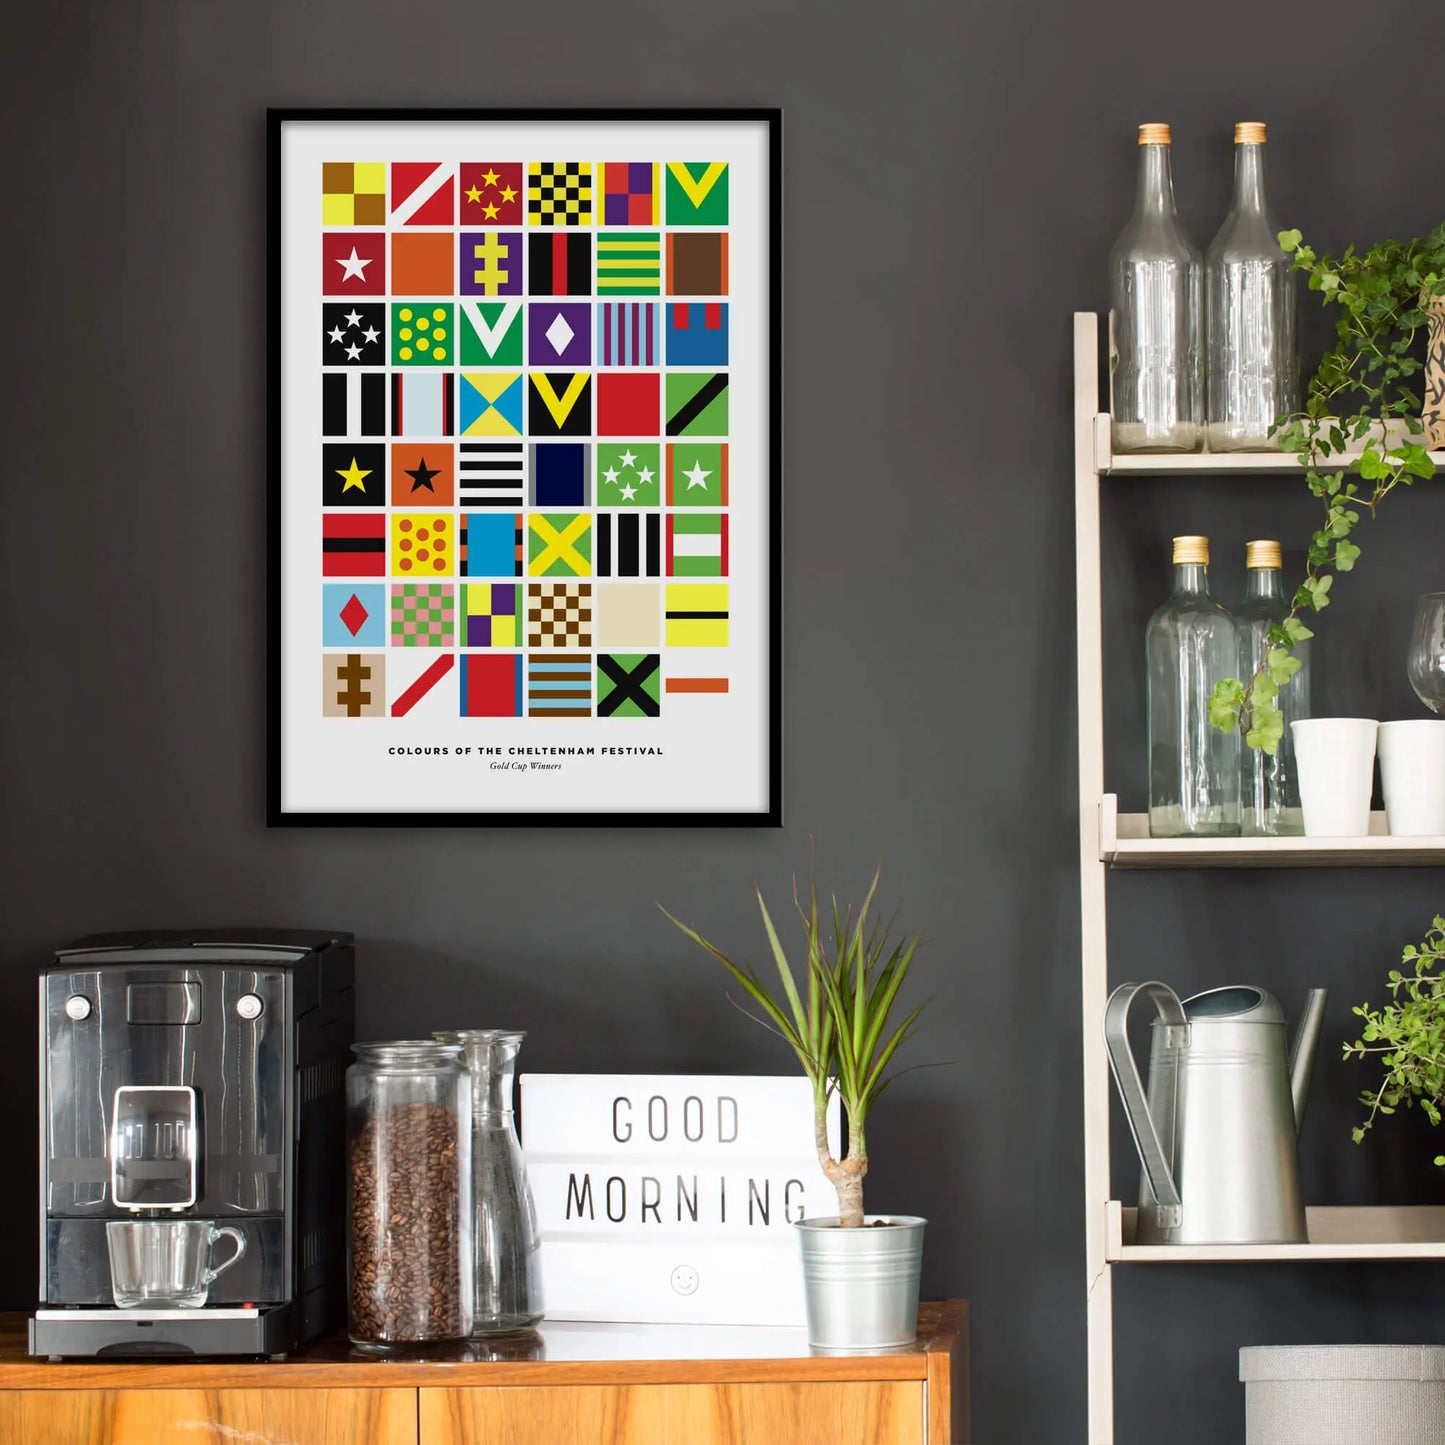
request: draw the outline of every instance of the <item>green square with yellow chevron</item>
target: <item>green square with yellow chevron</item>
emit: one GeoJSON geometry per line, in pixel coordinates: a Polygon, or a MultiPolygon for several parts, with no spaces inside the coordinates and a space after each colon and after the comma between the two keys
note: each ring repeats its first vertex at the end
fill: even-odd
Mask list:
{"type": "Polygon", "coordinates": [[[665,222],[668,227],[728,225],[729,217],[729,174],[727,164],[722,162],[669,162],[666,167],[665,198],[665,222]]]}
{"type": "Polygon", "coordinates": [[[661,287],[661,232],[603,231],[598,234],[596,245],[597,287],[599,296],[659,295],[661,287]]]}

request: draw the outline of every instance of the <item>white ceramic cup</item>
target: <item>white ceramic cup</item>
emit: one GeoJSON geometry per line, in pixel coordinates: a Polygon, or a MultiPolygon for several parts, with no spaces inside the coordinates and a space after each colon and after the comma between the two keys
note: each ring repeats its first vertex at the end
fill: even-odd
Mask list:
{"type": "Polygon", "coordinates": [[[1306,836],[1362,836],[1368,834],[1376,741],[1379,725],[1376,720],[1347,718],[1321,718],[1295,721],[1292,725],[1306,836]]]}
{"type": "Polygon", "coordinates": [[[1392,836],[1445,836],[1445,719],[1419,719],[1381,723],[1378,736],[1378,753],[1389,831],[1392,836]]]}

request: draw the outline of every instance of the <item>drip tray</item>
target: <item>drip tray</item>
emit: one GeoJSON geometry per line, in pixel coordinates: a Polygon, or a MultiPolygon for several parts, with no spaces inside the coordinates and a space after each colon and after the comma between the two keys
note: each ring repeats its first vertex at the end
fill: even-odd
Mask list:
{"type": "Polygon", "coordinates": [[[283,1305],[267,1308],[210,1308],[162,1310],[76,1309],[42,1309],[29,1321],[29,1352],[32,1356],[93,1358],[99,1356],[163,1357],[275,1355],[294,1348],[297,1324],[291,1306],[283,1305]]]}

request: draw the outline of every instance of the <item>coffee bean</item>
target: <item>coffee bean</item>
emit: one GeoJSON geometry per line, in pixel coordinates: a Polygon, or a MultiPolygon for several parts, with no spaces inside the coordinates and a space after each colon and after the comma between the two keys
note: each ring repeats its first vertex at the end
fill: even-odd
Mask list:
{"type": "Polygon", "coordinates": [[[462,1197],[456,1113],[439,1104],[421,1102],[379,1107],[359,1124],[350,1148],[350,1335],[357,1340],[391,1343],[461,1338],[468,1328],[462,1312],[462,1197]]]}

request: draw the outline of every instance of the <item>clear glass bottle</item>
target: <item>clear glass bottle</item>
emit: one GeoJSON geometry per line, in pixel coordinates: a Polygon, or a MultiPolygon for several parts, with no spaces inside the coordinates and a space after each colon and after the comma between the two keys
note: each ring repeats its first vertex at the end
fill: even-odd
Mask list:
{"type": "MultiPolygon", "coordinates": [[[[1293,655],[1301,661],[1300,669],[1280,690],[1276,700],[1285,718],[1284,734],[1272,756],[1258,749],[1242,748],[1243,784],[1241,831],[1246,836],[1300,836],[1304,830],[1291,722],[1310,718],[1310,644],[1306,640],[1293,647],[1293,655]]],[[[1281,550],[1278,540],[1260,540],[1246,543],[1246,596],[1235,614],[1239,643],[1239,677],[1246,682],[1260,670],[1270,646],[1267,633],[1287,616],[1289,608],[1283,589],[1281,550]]]]}
{"type": "Polygon", "coordinates": [[[1290,258],[1278,245],[1279,224],[1269,209],[1265,189],[1265,124],[1241,121],[1235,130],[1235,177],[1233,206],[1206,254],[1207,373],[1207,443],[1211,451],[1277,450],[1270,430],[1280,416],[1296,411],[1300,402],[1295,280],[1290,258]]]}
{"type": "Polygon", "coordinates": [[[1209,539],[1200,535],[1173,538],[1174,585],[1169,599],[1151,616],[1146,635],[1148,698],[1149,813],[1151,837],[1234,836],[1240,832],[1240,745],[1237,732],[1225,733],[1209,724],[1208,705],[1215,683],[1237,674],[1238,656],[1235,624],[1228,611],[1211,597],[1208,584],[1209,539]]]}
{"type": "Polygon", "coordinates": [[[385,1350],[400,1346],[466,1338],[472,1326],[471,1217],[469,1153],[472,1111],[470,1085],[458,1045],[421,1040],[354,1044],[356,1059],[346,1074],[348,1176],[348,1327],[351,1340],[362,1349],[385,1350]]]}
{"type": "Polygon", "coordinates": [[[1202,299],[1203,277],[1201,254],[1184,232],[1177,215],[1172,184],[1170,130],[1166,124],[1147,124],[1139,127],[1140,173],[1135,209],[1110,254],[1110,381],[1113,446],[1116,451],[1198,451],[1202,444],[1204,404],[1202,299]]]}
{"type": "Polygon", "coordinates": [[[513,1107],[515,1060],[526,1033],[506,1030],[460,1030],[437,1033],[437,1039],[462,1046],[471,1081],[472,1127],[470,1150],[473,1214],[473,1337],[485,1337],[530,1331],[545,1317],[540,1267],[540,1245],[534,1204],[515,1127],[513,1107]]]}

